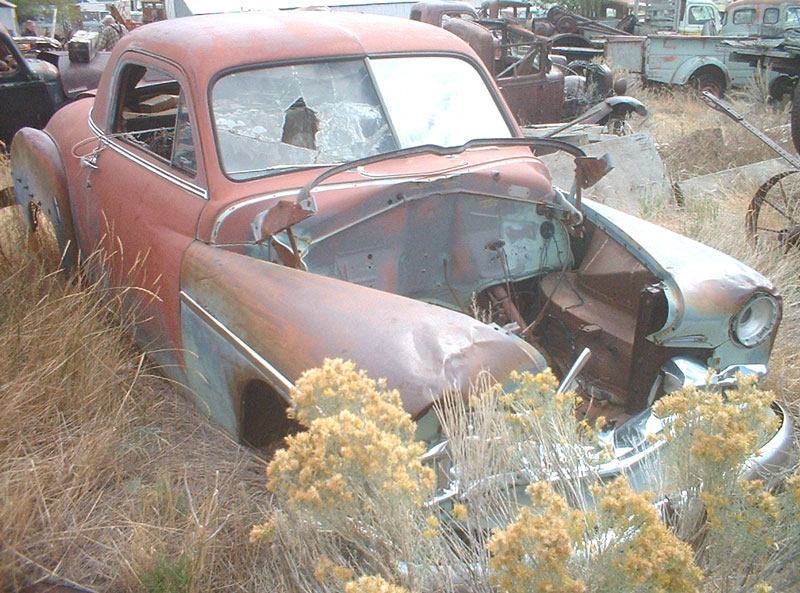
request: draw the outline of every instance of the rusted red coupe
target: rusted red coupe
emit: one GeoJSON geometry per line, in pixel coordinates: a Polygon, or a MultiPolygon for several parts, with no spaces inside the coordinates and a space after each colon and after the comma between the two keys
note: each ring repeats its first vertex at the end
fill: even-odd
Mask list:
{"type": "MultiPolygon", "coordinates": [[[[770,281],[729,257],[629,215],[581,199],[580,190],[605,173],[609,164],[561,142],[524,139],[483,63],[467,45],[444,30],[408,20],[339,13],[285,12],[194,17],[147,25],[128,34],[116,45],[95,97],[79,100],[58,111],[43,131],[25,128],[13,139],[12,154],[16,196],[33,226],[45,216],[53,224],[68,270],[99,246],[105,250],[108,283],[137,286],[141,343],[208,416],[244,442],[260,445],[285,431],[289,390],[301,372],[332,356],[348,359],[400,391],[407,411],[423,421],[422,437],[434,442],[437,432],[431,406],[446,388],[467,387],[483,369],[502,381],[514,370],[540,370],[549,365],[579,388],[609,419],[608,438],[619,446],[616,465],[634,464],[646,453],[649,407],[655,399],[686,384],[705,384],[709,366],[717,371],[710,381],[728,383],[735,370],[763,374],[781,315],[781,300],[770,281]],[[547,169],[534,154],[543,145],[576,155],[576,182],[572,190],[553,187],[547,169]]],[[[763,463],[779,462],[789,443],[789,419],[763,449],[763,463]]]]}

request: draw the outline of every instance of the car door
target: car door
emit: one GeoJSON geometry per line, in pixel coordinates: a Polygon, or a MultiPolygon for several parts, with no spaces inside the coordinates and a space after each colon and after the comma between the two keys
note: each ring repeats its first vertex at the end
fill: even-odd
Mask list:
{"type": "Polygon", "coordinates": [[[102,246],[101,267],[112,287],[124,287],[123,296],[127,305],[135,310],[138,332],[137,337],[170,372],[182,369],[182,345],[179,314],[180,268],[183,254],[195,237],[198,218],[207,200],[196,130],[197,124],[186,79],[178,67],[131,51],[119,66],[105,133],[97,130],[103,138],[87,179],[85,216],[78,222],[83,237],[94,236],[94,244],[102,246]]]}

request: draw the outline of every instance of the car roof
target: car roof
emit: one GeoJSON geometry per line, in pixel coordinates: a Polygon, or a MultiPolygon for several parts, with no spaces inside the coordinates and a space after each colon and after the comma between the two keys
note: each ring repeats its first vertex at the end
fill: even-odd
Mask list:
{"type": "Polygon", "coordinates": [[[455,53],[468,56],[482,69],[480,60],[464,41],[438,27],[404,18],[343,12],[293,10],[283,11],[232,13],[184,17],[147,24],[123,36],[116,45],[98,87],[92,118],[102,129],[112,114],[112,85],[119,61],[136,54],[154,56],[175,64],[181,69],[194,93],[196,106],[203,109],[204,94],[211,80],[222,71],[250,65],[276,63],[294,63],[306,60],[404,53],[455,53]]]}
{"type": "Polygon", "coordinates": [[[727,12],[731,12],[736,9],[742,7],[776,7],[786,5],[800,5],[800,1],[784,0],[736,0],[728,5],[725,10],[727,12]]]}
{"type": "Polygon", "coordinates": [[[175,61],[185,68],[189,63],[208,62],[214,71],[243,64],[317,58],[324,57],[412,51],[464,51],[465,44],[440,29],[402,18],[342,12],[293,10],[223,14],[179,18],[148,24],[123,37],[118,44],[123,49],[141,49],[175,61]]]}

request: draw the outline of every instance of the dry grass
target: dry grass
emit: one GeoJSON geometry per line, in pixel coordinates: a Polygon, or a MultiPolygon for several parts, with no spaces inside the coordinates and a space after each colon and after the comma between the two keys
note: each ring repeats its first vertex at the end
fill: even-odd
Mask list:
{"type": "MultiPolygon", "coordinates": [[[[263,550],[247,544],[251,526],[261,521],[270,502],[264,490],[264,462],[198,417],[164,380],[154,376],[126,336],[129,321],[119,318],[110,299],[100,299],[98,287],[63,280],[18,247],[10,247],[7,235],[0,251],[0,349],[0,398],[4,409],[0,423],[0,589],[14,591],[19,585],[44,578],[74,582],[99,591],[193,592],[203,590],[255,590],[281,581],[263,571],[271,565],[263,550]]],[[[788,398],[800,387],[798,254],[754,248],[744,240],[744,213],[751,196],[731,192],[726,197],[695,201],[677,214],[673,208],[654,208],[647,216],[742,259],[774,280],[784,294],[784,320],[775,350],[769,386],[788,398]]],[[[775,156],[742,129],[686,93],[666,94],[634,88],[652,113],[637,126],[654,134],[673,181],[775,156]]],[[[758,126],[771,129],[786,145],[788,134],[786,111],[735,105],[758,126]]],[[[10,181],[6,164],[0,161],[0,189],[10,181]]]]}
{"type": "MultiPolygon", "coordinates": [[[[148,372],[146,361],[127,338],[129,321],[117,315],[114,298],[79,280],[69,282],[49,269],[39,256],[8,257],[9,232],[0,254],[0,350],[0,400],[3,404],[0,425],[0,588],[13,591],[22,584],[44,578],[75,583],[99,590],[187,592],[229,588],[246,583],[245,568],[254,560],[246,543],[249,530],[263,503],[264,463],[203,421],[163,380],[148,372]]],[[[52,250],[44,261],[58,261],[52,250]]]]}
{"type": "Polygon", "coordinates": [[[2,150],[2,145],[0,142],[0,207],[11,205],[13,201],[12,193],[13,189],[13,181],[11,177],[10,160],[9,155],[2,150]]]}
{"type": "MultiPolygon", "coordinates": [[[[734,123],[724,115],[713,110],[702,102],[695,93],[684,88],[673,89],[658,87],[642,88],[634,83],[629,93],[642,100],[648,108],[650,114],[637,124],[637,129],[650,132],[655,138],[661,156],[673,182],[679,181],[700,175],[777,157],[777,155],[741,126],[734,123]]],[[[789,126],[788,104],[768,105],[755,83],[752,89],[730,93],[726,99],[738,112],[784,147],[792,151],[789,126]]]]}

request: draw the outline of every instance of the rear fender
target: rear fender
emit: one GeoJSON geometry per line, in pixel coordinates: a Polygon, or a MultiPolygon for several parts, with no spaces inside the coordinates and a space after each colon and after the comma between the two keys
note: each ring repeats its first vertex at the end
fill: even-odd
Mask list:
{"type": "Polygon", "coordinates": [[[697,56],[688,59],[677,68],[670,82],[677,85],[682,85],[687,84],[690,78],[701,68],[705,68],[709,70],[713,67],[719,71],[720,76],[724,79],[726,88],[730,86],[730,77],[727,69],[723,62],[715,57],[701,56],[697,56]]]}
{"type": "Polygon", "coordinates": [[[77,265],[78,251],[75,239],[66,175],[58,148],[52,138],[45,132],[31,128],[22,128],[14,137],[11,146],[12,174],[16,199],[23,212],[23,217],[30,231],[35,230],[41,221],[41,216],[46,217],[52,225],[62,258],[62,265],[68,274],[74,271],[77,265]]]}

